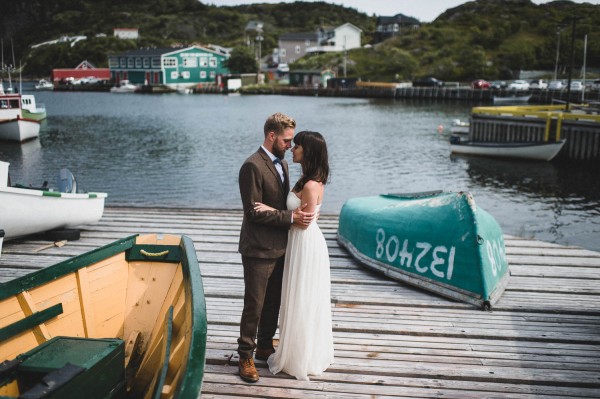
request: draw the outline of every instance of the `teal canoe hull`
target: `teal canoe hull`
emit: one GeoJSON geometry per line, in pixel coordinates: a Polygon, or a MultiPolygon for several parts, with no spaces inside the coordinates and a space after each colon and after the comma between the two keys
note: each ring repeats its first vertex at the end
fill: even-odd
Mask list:
{"type": "Polygon", "coordinates": [[[491,307],[501,296],[508,282],[509,275],[502,229],[491,215],[475,205],[475,201],[470,193],[429,192],[412,194],[383,195],[350,199],[343,206],[340,214],[337,238],[339,243],[364,265],[397,280],[411,284],[444,296],[486,308],[491,307]]]}

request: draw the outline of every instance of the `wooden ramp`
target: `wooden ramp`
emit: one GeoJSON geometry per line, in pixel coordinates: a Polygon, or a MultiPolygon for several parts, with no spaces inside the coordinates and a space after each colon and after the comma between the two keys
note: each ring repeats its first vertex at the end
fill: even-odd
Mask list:
{"type": "Polygon", "coordinates": [[[203,277],[208,309],[209,331],[203,398],[387,398],[396,397],[419,398],[600,398],[600,253],[509,236],[505,237],[511,276],[507,290],[492,312],[487,312],[431,294],[391,280],[366,270],[350,257],[336,242],[337,215],[322,215],[319,223],[328,241],[331,261],[332,301],[336,362],[322,375],[308,382],[298,381],[285,375],[272,376],[263,362],[257,362],[262,379],[256,384],[245,384],[237,375],[236,341],[242,305],[243,285],[241,259],[236,250],[242,215],[241,211],[108,207],[99,225],[84,227],[81,240],[41,250],[49,242],[35,239],[5,242],[0,260],[0,281],[6,281],[135,233],[167,233],[188,235],[194,240],[203,277]]]}

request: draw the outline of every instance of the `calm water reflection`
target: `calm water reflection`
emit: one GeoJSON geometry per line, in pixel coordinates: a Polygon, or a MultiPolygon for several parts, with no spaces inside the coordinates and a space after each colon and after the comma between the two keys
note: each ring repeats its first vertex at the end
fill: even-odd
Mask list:
{"type": "MultiPolygon", "coordinates": [[[[600,193],[597,184],[599,173],[588,168],[576,169],[545,163],[450,157],[447,131],[453,118],[468,119],[471,104],[392,101],[358,99],[272,96],[170,95],[118,95],[107,93],[36,93],[37,100],[46,104],[48,115],[39,140],[20,145],[0,144],[0,159],[11,162],[11,181],[36,185],[46,180],[53,182],[59,168],[68,167],[74,172],[81,190],[109,192],[108,205],[124,205],[220,208],[240,208],[237,178],[239,166],[262,143],[262,127],[266,116],[279,110],[297,118],[298,128],[320,131],[327,139],[331,156],[332,182],[327,191],[322,211],[337,214],[346,199],[357,196],[374,195],[379,193],[424,191],[436,189],[472,192],[478,204],[496,218],[507,233],[600,250],[600,193]],[[437,128],[441,124],[446,128],[440,135],[437,128]]],[[[299,177],[299,166],[291,167],[292,181],[299,177]]]]}

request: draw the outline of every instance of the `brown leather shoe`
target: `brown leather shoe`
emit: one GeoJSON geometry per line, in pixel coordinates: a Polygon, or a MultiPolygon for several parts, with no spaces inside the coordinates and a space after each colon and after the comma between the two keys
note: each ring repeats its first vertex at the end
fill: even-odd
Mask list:
{"type": "Polygon", "coordinates": [[[259,375],[257,371],[252,358],[245,359],[240,357],[239,364],[239,374],[242,379],[247,382],[254,383],[259,380],[259,375]]]}
{"type": "Polygon", "coordinates": [[[261,360],[266,361],[270,355],[274,353],[276,349],[270,348],[257,348],[255,352],[255,357],[257,360],[261,360]]]}

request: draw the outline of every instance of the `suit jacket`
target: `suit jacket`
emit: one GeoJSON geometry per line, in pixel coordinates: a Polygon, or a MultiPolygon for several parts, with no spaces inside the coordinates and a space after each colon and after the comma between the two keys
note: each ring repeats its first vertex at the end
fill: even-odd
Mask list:
{"type": "Polygon", "coordinates": [[[280,176],[267,153],[260,147],[258,151],[249,157],[240,168],[239,177],[239,185],[244,213],[239,242],[239,251],[243,256],[272,259],[284,256],[287,244],[288,231],[292,223],[292,210],[286,210],[286,204],[287,196],[290,188],[288,166],[287,161],[281,160],[285,177],[285,183],[281,182],[280,176]],[[276,209],[276,211],[262,212],[254,211],[254,202],[261,202],[276,209]]]}

